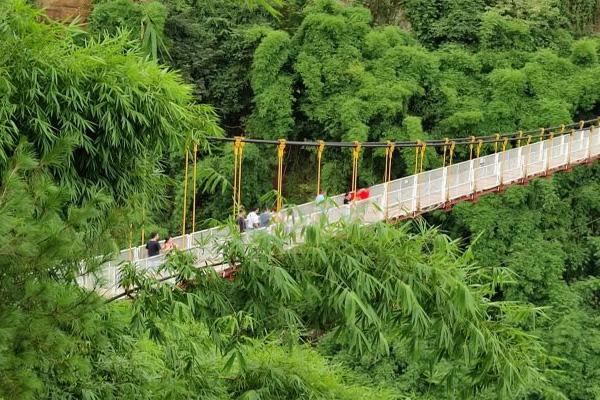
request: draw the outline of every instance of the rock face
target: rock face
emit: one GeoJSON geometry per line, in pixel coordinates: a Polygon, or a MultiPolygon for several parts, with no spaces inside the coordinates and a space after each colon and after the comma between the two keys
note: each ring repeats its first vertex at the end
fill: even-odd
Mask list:
{"type": "Polygon", "coordinates": [[[47,15],[52,19],[69,21],[74,19],[75,17],[79,17],[79,22],[83,23],[87,21],[91,8],[91,0],[38,0],[39,6],[46,10],[47,15]]]}

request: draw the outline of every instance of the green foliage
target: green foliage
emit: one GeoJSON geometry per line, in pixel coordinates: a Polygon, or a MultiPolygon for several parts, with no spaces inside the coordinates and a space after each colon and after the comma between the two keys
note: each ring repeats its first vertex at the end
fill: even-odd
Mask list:
{"type": "Polygon", "coordinates": [[[596,41],[587,39],[589,40],[581,40],[573,43],[572,50],[571,58],[574,64],[585,66],[591,66],[598,63],[598,55],[597,53],[598,45],[596,41]]]}
{"type": "Polygon", "coordinates": [[[89,253],[111,253],[111,242],[107,230],[114,221],[106,218],[105,212],[111,201],[99,193],[78,206],[68,205],[69,193],[55,184],[42,163],[34,158],[32,146],[22,142],[15,150],[2,173],[0,188],[0,232],[6,239],[1,246],[2,252],[0,294],[3,299],[0,310],[0,397],[32,398],[37,393],[45,393],[49,397],[61,397],[60,391],[53,391],[59,386],[75,385],[77,378],[89,373],[89,363],[77,351],[78,344],[71,340],[72,335],[91,338],[98,334],[97,315],[87,313],[99,305],[97,297],[85,295],[71,283],[79,273],[81,260],[88,259],[87,270],[92,273],[101,260],[89,259],[89,253]],[[46,381],[54,381],[56,385],[46,386],[46,381]]]}
{"type": "Polygon", "coordinates": [[[364,6],[368,8],[373,16],[374,22],[377,24],[406,24],[406,22],[403,13],[403,6],[404,0],[363,0],[364,6]]]}
{"type": "MultiPolygon", "coordinates": [[[[536,180],[527,187],[510,188],[501,196],[487,196],[475,204],[458,204],[448,219],[440,215],[446,227],[462,237],[473,237],[479,235],[472,246],[476,258],[489,266],[506,266],[516,273],[516,284],[503,291],[503,298],[523,300],[549,306],[548,320],[539,323],[537,332],[546,344],[551,356],[548,361],[550,388],[574,399],[587,399],[596,397],[600,383],[593,366],[598,360],[598,336],[596,314],[598,291],[597,239],[600,210],[597,199],[598,187],[598,166],[577,168],[570,173],[560,174],[551,180],[536,180]]],[[[548,394],[540,398],[553,398],[548,394]]]]}
{"type": "MultiPolygon", "coordinates": [[[[461,241],[453,241],[433,230],[339,224],[334,232],[310,227],[303,247],[286,248],[293,234],[270,237],[257,234],[249,244],[236,237],[224,247],[230,262],[239,267],[233,283],[193,266],[191,257],[175,251],[161,270],[176,275],[177,287],[123,265],[121,279],[126,286],[139,288],[129,306],[107,304],[73,285],[84,259],[89,274],[102,262],[89,256],[114,252],[113,236],[122,241],[143,226],[178,231],[183,207],[191,208],[192,195],[183,193],[184,147],[189,151],[192,139],[199,142],[197,225],[212,225],[211,217],[225,219],[231,207],[232,154],[230,146],[208,147],[201,138],[220,134],[213,108],[194,103],[213,103],[230,133],[265,138],[348,140],[410,140],[467,136],[552,125],[594,117],[600,110],[598,39],[579,37],[592,29],[598,12],[596,0],[449,1],[379,0],[351,3],[328,0],[269,1],[169,0],[162,2],[98,1],[90,19],[91,37],[77,27],[35,22],[40,16],[20,0],[0,4],[0,231],[7,240],[0,246],[0,398],[396,398],[437,399],[474,398],[587,399],[599,397],[597,308],[600,244],[598,167],[583,168],[454,208],[453,213],[430,216],[461,241]],[[137,53],[169,61],[193,86],[182,85],[178,75],[139,58],[137,53]]],[[[242,202],[248,206],[267,200],[273,186],[275,150],[245,147],[242,202]]],[[[286,150],[285,198],[304,202],[314,192],[313,150],[286,150]]],[[[330,193],[345,191],[350,173],[348,151],[326,150],[321,181],[330,193]]],[[[379,182],[383,168],[382,151],[366,151],[361,154],[360,185],[379,182]]],[[[412,172],[414,151],[394,156],[394,178],[412,172]]],[[[427,149],[426,168],[441,164],[434,150],[427,149]]],[[[455,161],[468,156],[464,148],[456,148],[455,161]]]]}
{"type": "Polygon", "coordinates": [[[579,35],[593,31],[593,26],[598,20],[598,15],[600,10],[598,2],[595,0],[566,0],[561,2],[562,7],[569,19],[572,29],[579,35]]]}
{"type": "MultiPolygon", "coordinates": [[[[540,310],[516,304],[491,301],[499,287],[503,287],[509,276],[502,268],[488,269],[475,266],[471,251],[459,252],[458,243],[435,231],[422,228],[415,233],[409,233],[409,224],[399,229],[382,224],[366,229],[354,224],[342,225],[331,233],[316,226],[307,228],[304,244],[292,250],[284,249],[295,233],[280,232],[275,237],[257,231],[249,242],[235,236],[224,248],[228,264],[239,266],[233,281],[229,283],[218,278],[214,272],[190,269],[184,258],[174,254],[164,268],[177,274],[186,290],[175,290],[127,267],[123,284],[140,288],[135,299],[133,325],[159,338],[165,336],[158,320],[170,315],[199,320],[211,327],[211,338],[222,337],[225,330],[232,339],[219,340],[221,350],[243,370],[248,368],[245,351],[246,337],[261,338],[276,332],[283,339],[295,341],[298,335],[315,340],[324,332],[329,332],[331,343],[357,356],[390,357],[390,342],[404,350],[402,361],[436,375],[430,388],[422,387],[423,393],[437,393],[445,388],[464,397],[491,390],[501,397],[511,397],[543,381],[536,364],[544,360],[544,353],[537,340],[517,327],[533,327],[540,310]],[[376,235],[379,241],[369,240],[376,235]]],[[[293,388],[281,387],[288,393],[299,393],[295,384],[293,388]]],[[[276,386],[280,375],[271,373],[276,386]]]]}
{"type": "MultiPolygon", "coordinates": [[[[0,262],[0,296],[0,397],[26,399],[48,398],[133,399],[164,398],[178,399],[277,398],[353,398],[357,393],[363,398],[377,399],[396,398],[389,391],[345,382],[344,372],[308,348],[295,346],[292,352],[277,341],[250,341],[246,335],[253,330],[253,325],[273,326],[274,322],[267,319],[255,322],[252,314],[233,309],[231,305],[239,306],[227,282],[216,275],[193,267],[187,254],[174,252],[162,268],[168,272],[177,272],[179,283],[195,290],[188,292],[158,283],[154,277],[140,275],[127,264],[122,267],[122,285],[140,288],[132,305],[107,302],[94,293],[87,293],[74,283],[81,274],[96,274],[104,259],[93,254],[109,254],[112,249],[109,227],[119,222],[107,212],[114,205],[109,197],[101,194],[72,205],[68,191],[53,182],[52,170],[34,157],[34,146],[23,141],[15,149],[0,177],[0,233],[5,239],[0,246],[3,256],[0,262]],[[229,364],[233,353],[239,358],[239,368],[229,364]]],[[[290,298],[284,287],[274,285],[265,296],[290,298]]],[[[286,275],[282,269],[270,279],[286,275]]],[[[51,164],[56,167],[65,161],[55,160],[51,164]]]]}
{"type": "Polygon", "coordinates": [[[0,152],[0,171],[7,170],[6,160],[13,155],[18,144],[24,140],[31,145],[33,153],[75,202],[91,198],[99,192],[114,200],[121,209],[121,221],[113,227],[124,244],[127,234],[121,230],[132,223],[137,227],[149,220],[140,215],[168,207],[170,183],[163,171],[165,160],[182,149],[185,140],[201,141],[205,135],[220,135],[213,108],[194,104],[190,87],[183,84],[179,76],[151,62],[147,62],[130,52],[131,46],[124,35],[98,41],[83,35],[78,29],[57,24],[35,22],[38,13],[17,1],[2,5],[4,20],[0,34],[2,55],[0,59],[4,95],[0,114],[5,115],[0,152]],[[15,51],[25,48],[29,51],[15,51]]]}
{"type": "Polygon", "coordinates": [[[293,122],[292,115],[291,77],[285,74],[280,74],[281,69],[288,61],[290,42],[289,36],[284,32],[275,31],[267,33],[261,43],[256,50],[251,75],[251,84],[254,92],[259,94],[253,98],[258,112],[253,115],[248,124],[249,129],[260,137],[269,138],[287,137],[293,122]]]}
{"type": "MultiPolygon", "coordinates": [[[[403,12],[411,22],[413,34],[396,26],[372,26],[373,19],[365,7],[326,0],[308,2],[294,1],[282,5],[280,19],[228,2],[206,0],[194,3],[169,1],[166,28],[173,63],[195,87],[194,94],[198,100],[214,104],[223,118],[227,133],[272,139],[283,137],[300,140],[398,140],[457,137],[554,125],[593,116],[597,108],[600,85],[595,78],[599,68],[592,52],[592,41],[573,42],[568,19],[559,3],[533,0],[478,2],[403,2],[403,12]],[[418,129],[409,121],[413,118],[421,120],[418,129]]],[[[245,151],[243,203],[248,207],[257,204],[261,195],[273,189],[275,156],[272,150],[257,150],[248,145],[245,151]]],[[[306,165],[314,166],[314,151],[287,151],[283,195],[292,202],[304,202],[313,192],[315,173],[306,165]]],[[[348,190],[351,172],[348,152],[327,151],[323,159],[322,186],[331,193],[348,190]]],[[[217,194],[198,194],[201,217],[223,219],[230,208],[231,190],[217,194]]],[[[359,186],[380,182],[384,166],[383,152],[362,151],[359,186]]],[[[201,161],[204,166],[232,179],[230,149],[226,146],[201,161]]],[[[393,164],[393,176],[404,176],[413,170],[414,156],[406,153],[393,164]]],[[[170,166],[180,181],[181,163],[170,166]]],[[[368,3],[372,10],[389,5],[368,3]]],[[[457,148],[457,158],[464,157],[464,149],[457,148]]],[[[430,154],[430,165],[437,165],[430,154]]]]}
{"type": "Polygon", "coordinates": [[[274,16],[279,16],[281,15],[278,9],[284,4],[284,0],[245,0],[246,5],[251,9],[262,8],[270,14],[274,16]]]}
{"type": "Polygon", "coordinates": [[[219,114],[228,130],[236,133],[240,131],[240,122],[249,112],[251,106],[249,74],[253,53],[266,30],[261,27],[255,27],[255,24],[265,24],[269,20],[263,13],[242,8],[230,1],[198,1],[178,7],[175,1],[168,1],[169,13],[165,27],[165,34],[168,38],[170,59],[171,64],[180,71],[187,80],[194,83],[194,95],[198,101],[216,105],[219,114]]]}
{"type": "Polygon", "coordinates": [[[99,3],[95,5],[93,11],[90,16],[89,21],[90,30],[97,33],[106,32],[113,35],[117,34],[120,29],[129,29],[139,37],[140,24],[143,12],[140,5],[131,1],[125,0],[113,0],[99,3]]]}
{"type": "Polygon", "coordinates": [[[133,37],[139,39],[141,49],[145,55],[149,56],[156,61],[159,52],[166,56],[167,52],[163,39],[163,34],[166,15],[166,9],[164,5],[157,1],[138,3],[128,0],[108,0],[100,3],[95,6],[89,18],[89,23],[90,31],[100,37],[107,35],[113,36],[124,30],[131,32],[133,37]]]}
{"type": "Polygon", "coordinates": [[[491,48],[503,50],[515,49],[528,51],[533,49],[533,45],[528,23],[523,20],[508,18],[501,15],[495,11],[490,11],[484,15],[481,28],[481,44],[483,48],[491,48]]]}

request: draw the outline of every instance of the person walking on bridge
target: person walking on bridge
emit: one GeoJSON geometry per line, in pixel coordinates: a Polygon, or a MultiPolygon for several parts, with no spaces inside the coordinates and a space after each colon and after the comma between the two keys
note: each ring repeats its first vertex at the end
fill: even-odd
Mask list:
{"type": "Polygon", "coordinates": [[[174,241],[172,236],[170,235],[168,235],[164,242],[162,246],[162,250],[166,253],[170,252],[170,251],[178,249],[177,248],[177,246],[174,241]]]}
{"type": "Polygon", "coordinates": [[[326,193],[323,191],[322,191],[316,196],[315,201],[316,205],[319,205],[325,201],[326,197],[326,193]]]}
{"type": "Polygon", "coordinates": [[[240,210],[237,217],[236,222],[238,226],[239,232],[242,233],[246,231],[246,219],[245,212],[244,210],[240,210]]]}
{"type": "Polygon", "coordinates": [[[260,220],[258,214],[259,211],[258,207],[254,207],[250,213],[248,213],[246,224],[247,223],[246,229],[250,230],[252,229],[256,229],[260,227],[260,220]]]}
{"type": "Polygon", "coordinates": [[[148,257],[152,257],[158,255],[160,252],[161,247],[159,241],[159,234],[155,232],[152,232],[150,236],[150,240],[147,242],[146,246],[148,257]]]}
{"type": "Polygon", "coordinates": [[[271,213],[269,209],[270,208],[265,207],[263,211],[259,216],[260,228],[265,228],[269,226],[271,219],[271,213]]]}

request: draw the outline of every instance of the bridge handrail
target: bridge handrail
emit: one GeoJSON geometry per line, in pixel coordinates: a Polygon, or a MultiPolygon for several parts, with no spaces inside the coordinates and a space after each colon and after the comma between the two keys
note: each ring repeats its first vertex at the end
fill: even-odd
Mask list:
{"type": "MultiPolygon", "coordinates": [[[[371,196],[369,200],[357,201],[349,205],[342,205],[343,194],[330,197],[329,202],[334,203],[335,207],[326,207],[310,202],[288,208],[284,212],[286,219],[284,223],[289,230],[293,228],[297,221],[313,221],[325,212],[330,223],[353,213],[369,223],[387,217],[393,218],[409,216],[483,192],[494,190],[519,181],[546,174],[563,167],[588,161],[600,157],[600,128],[591,128],[578,130],[571,134],[567,134],[480,157],[413,175],[396,179],[386,184],[375,185],[370,188],[371,196]]],[[[204,237],[227,237],[230,233],[227,227],[215,227],[176,237],[181,249],[199,252],[198,239],[204,237]]],[[[118,281],[118,264],[128,259],[132,250],[124,249],[115,259],[108,263],[105,274],[111,288],[115,288],[118,281]]],[[[138,245],[133,262],[145,268],[160,264],[164,258],[164,254],[149,258],[139,256],[145,247],[138,245]]]]}

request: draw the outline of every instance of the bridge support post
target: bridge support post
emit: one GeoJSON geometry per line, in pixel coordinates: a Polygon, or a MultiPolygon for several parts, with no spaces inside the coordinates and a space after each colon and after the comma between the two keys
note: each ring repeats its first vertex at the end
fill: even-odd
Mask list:
{"type": "Polygon", "coordinates": [[[448,189],[447,191],[448,183],[448,167],[444,167],[443,171],[442,172],[442,179],[441,198],[441,202],[445,205],[448,201],[448,189]]]}
{"type": "Polygon", "coordinates": [[[470,196],[473,197],[476,189],[475,178],[475,170],[474,166],[475,164],[474,160],[470,160],[469,165],[469,184],[470,196]]]}
{"type": "Polygon", "coordinates": [[[575,135],[575,130],[573,130],[569,133],[568,137],[569,136],[567,147],[567,152],[566,156],[565,169],[569,169],[571,164],[571,159],[572,159],[571,155],[573,146],[572,147],[573,138],[575,135]]]}
{"type": "Polygon", "coordinates": [[[419,174],[415,174],[413,180],[413,197],[412,208],[413,216],[414,214],[415,216],[419,209],[419,198],[418,200],[419,194],[419,174]]]}
{"type": "Polygon", "coordinates": [[[522,151],[523,147],[519,147],[518,150],[517,158],[518,162],[518,166],[517,170],[519,171],[519,175],[520,175],[517,180],[517,182],[521,181],[525,178],[524,171],[524,163],[522,151]]]}
{"type": "Polygon", "coordinates": [[[495,156],[494,165],[496,180],[496,187],[499,187],[501,184],[501,177],[500,162],[500,158],[499,153],[496,153],[495,156]]]}
{"type": "Polygon", "coordinates": [[[553,140],[553,133],[550,134],[550,139],[546,140],[546,147],[547,149],[545,153],[544,168],[545,171],[544,174],[547,175],[551,166],[551,161],[553,149],[552,150],[553,140]]]}
{"type": "Polygon", "coordinates": [[[528,141],[528,145],[526,147],[526,154],[524,155],[523,176],[523,181],[526,182],[529,180],[529,165],[531,158],[531,146],[532,146],[528,141]]]}
{"type": "Polygon", "coordinates": [[[586,154],[585,159],[586,157],[586,162],[590,162],[591,160],[591,145],[594,126],[592,125],[585,136],[586,140],[587,140],[586,145],[586,154]]]}

